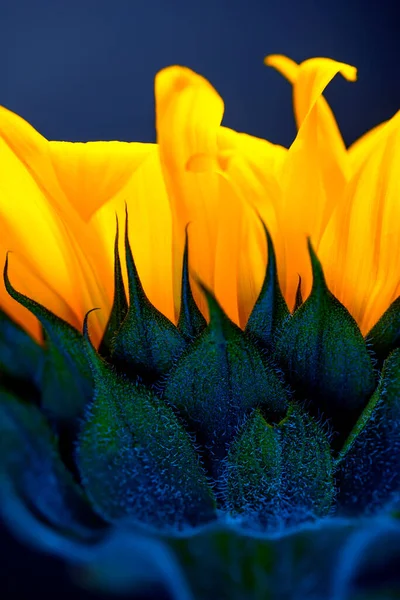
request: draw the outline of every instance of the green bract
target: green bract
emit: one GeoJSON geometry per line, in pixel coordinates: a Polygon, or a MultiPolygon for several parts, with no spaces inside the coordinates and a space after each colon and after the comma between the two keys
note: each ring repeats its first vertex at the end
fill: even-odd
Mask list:
{"type": "Polygon", "coordinates": [[[149,568],[155,581],[164,583],[176,598],[209,598],[213,591],[222,599],[292,598],[345,600],[354,588],[363,599],[363,569],[356,548],[363,546],[367,556],[372,544],[390,530],[394,554],[400,551],[400,539],[394,515],[398,514],[400,479],[400,304],[396,300],[364,340],[353,318],[328,289],[316,254],[308,244],[314,282],[310,296],[302,302],[300,281],[294,314],[290,314],[279,288],[274,250],[267,230],[268,262],[263,286],[244,332],[231,322],[210,290],[199,282],[208,303],[210,318],[208,325],[194,301],[189,282],[187,237],[183,262],[181,310],[177,328],[149,302],[140,281],[127,237],[125,242],[129,287],[129,305],[122,279],[117,230],[115,249],[115,296],[111,316],[98,351],[90,342],[90,314],[81,334],[38,303],[20,294],[11,284],[6,261],[4,279],[9,294],[41,320],[45,341],[40,347],[4,314],[0,314],[0,487],[3,514],[18,531],[45,548],[84,565],[88,577],[102,586],[130,587],[144,581],[139,569],[133,573],[129,556],[149,568]],[[315,569],[321,576],[306,580],[315,569]],[[290,562],[290,578],[284,572],[290,562]]]}

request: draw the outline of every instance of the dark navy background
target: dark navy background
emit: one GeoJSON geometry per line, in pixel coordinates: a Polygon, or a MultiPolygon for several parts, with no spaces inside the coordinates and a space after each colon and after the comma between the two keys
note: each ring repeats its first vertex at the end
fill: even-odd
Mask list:
{"type": "Polygon", "coordinates": [[[225,125],[289,145],[294,133],[290,88],[280,75],[263,66],[263,57],[269,53],[284,53],[299,61],[315,55],[327,56],[359,66],[359,82],[353,85],[339,79],[331,85],[328,95],[332,101],[347,142],[351,142],[369,128],[392,115],[400,107],[399,44],[400,24],[396,0],[340,0],[336,2],[319,0],[97,0],[0,0],[0,103],[24,116],[49,139],[79,140],[110,139],[152,141],[154,137],[153,84],[154,74],[162,67],[176,63],[188,66],[207,77],[222,95],[226,103],[225,125]]]}
{"type": "MultiPolygon", "coordinates": [[[[327,95],[334,108],[346,142],[350,143],[376,124],[392,116],[400,106],[400,22],[398,0],[343,0],[325,2],[321,0],[101,0],[0,0],[0,103],[20,114],[48,138],[80,141],[102,139],[151,141],[155,139],[154,122],[153,79],[159,68],[176,63],[188,66],[207,77],[222,95],[226,104],[224,124],[288,146],[294,135],[290,87],[276,72],[263,66],[263,57],[269,53],[284,53],[299,61],[312,56],[327,56],[353,64],[359,68],[359,81],[354,85],[338,79],[331,84],[327,95]]],[[[93,599],[93,595],[79,591],[69,584],[60,565],[21,546],[5,533],[0,538],[0,586],[2,599],[23,599],[31,597],[93,599]]]]}

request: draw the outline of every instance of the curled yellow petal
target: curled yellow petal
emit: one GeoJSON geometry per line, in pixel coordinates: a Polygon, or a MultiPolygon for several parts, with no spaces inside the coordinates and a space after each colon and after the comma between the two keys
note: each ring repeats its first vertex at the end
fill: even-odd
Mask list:
{"type": "MultiPolygon", "coordinates": [[[[212,289],[214,284],[214,259],[217,235],[217,224],[219,217],[218,197],[220,184],[218,175],[214,171],[196,172],[186,169],[191,156],[200,154],[215,156],[217,152],[217,133],[223,114],[223,101],[212,86],[203,78],[188,69],[180,67],[171,67],[158,72],[155,82],[156,116],[157,138],[165,183],[171,206],[173,225],[174,286],[175,298],[179,298],[180,282],[185,226],[191,222],[191,250],[190,254],[191,266],[203,283],[212,289]]],[[[197,300],[205,311],[205,304],[202,294],[195,288],[194,292],[197,300]]]]}
{"type": "MultiPolygon", "coordinates": [[[[274,68],[282,74],[293,85],[294,107],[297,124],[299,128],[313,106],[318,101],[324,112],[329,114],[329,118],[334,118],[331,110],[325,99],[321,96],[326,87],[336,74],[341,73],[343,77],[349,81],[355,81],[357,77],[357,69],[353,66],[326,58],[313,58],[305,61],[299,65],[289,58],[283,55],[270,55],[265,58],[265,64],[274,68]]],[[[323,119],[327,119],[327,114],[325,114],[323,119]]]]}
{"type": "Polygon", "coordinates": [[[325,88],[336,74],[341,73],[349,80],[355,80],[356,72],[354,67],[328,59],[320,58],[311,59],[298,65],[286,57],[274,55],[266,59],[267,64],[273,66],[286,76],[292,84],[295,110],[299,127],[298,133],[287,154],[281,175],[282,187],[282,199],[276,208],[282,231],[284,231],[285,279],[283,283],[283,290],[289,305],[293,305],[299,274],[302,278],[303,293],[306,297],[311,288],[312,279],[305,239],[309,235],[316,247],[336,204],[342,196],[349,176],[349,165],[343,142],[331,111],[322,95],[325,88]]]}

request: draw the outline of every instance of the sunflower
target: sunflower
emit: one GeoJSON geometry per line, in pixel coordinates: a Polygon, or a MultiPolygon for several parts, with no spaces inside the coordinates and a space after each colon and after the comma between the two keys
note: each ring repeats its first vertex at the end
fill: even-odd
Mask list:
{"type": "Polygon", "coordinates": [[[367,570],[378,568],[367,552],[383,556],[383,539],[393,538],[393,557],[400,548],[396,509],[400,484],[400,373],[399,184],[395,166],[400,152],[400,112],[346,148],[332,112],[322,93],[337,73],[354,82],[356,68],[327,58],[314,58],[299,64],[274,54],[265,60],[291,82],[298,134],[289,149],[221,126],[224,102],[207,80],[186,68],[174,66],[159,72],[155,82],[157,143],[87,142],[48,142],[25,121],[4,108],[0,109],[1,195],[1,246],[5,256],[4,283],[0,290],[0,489],[3,515],[12,528],[25,539],[74,563],[91,585],[132,588],[161,581],[176,598],[310,598],[363,598],[367,570]]]}

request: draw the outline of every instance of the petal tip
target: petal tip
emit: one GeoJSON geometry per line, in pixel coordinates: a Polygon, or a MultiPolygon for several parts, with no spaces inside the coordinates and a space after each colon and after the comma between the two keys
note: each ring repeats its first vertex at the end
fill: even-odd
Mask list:
{"type": "Polygon", "coordinates": [[[279,54],[270,54],[266,56],[265,55],[263,63],[267,66],[274,66],[274,65],[276,61],[280,61],[283,57],[283,59],[287,58],[286,56],[279,54]]]}
{"type": "Polygon", "coordinates": [[[357,80],[357,68],[351,65],[345,64],[341,71],[341,73],[345,79],[349,81],[354,82],[357,80]]]}
{"type": "Polygon", "coordinates": [[[161,69],[155,76],[156,86],[160,85],[167,87],[177,93],[181,92],[190,87],[206,84],[208,86],[212,85],[205,78],[188,67],[177,65],[172,65],[161,69]]]}

